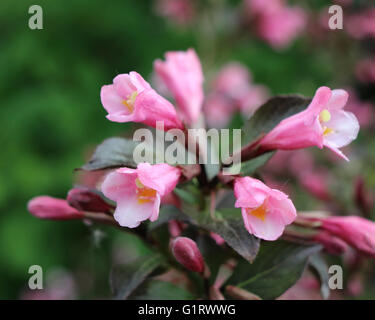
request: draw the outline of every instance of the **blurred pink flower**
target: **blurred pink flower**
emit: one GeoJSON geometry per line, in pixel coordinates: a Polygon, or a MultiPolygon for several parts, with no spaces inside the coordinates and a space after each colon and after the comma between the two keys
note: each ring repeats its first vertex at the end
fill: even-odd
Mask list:
{"type": "Polygon", "coordinates": [[[279,297],[278,300],[321,300],[322,298],[320,292],[320,286],[319,282],[316,278],[309,274],[305,274],[298,282],[279,297]]]}
{"type": "Polygon", "coordinates": [[[76,285],[75,281],[71,273],[61,269],[56,269],[48,273],[46,281],[47,282],[46,287],[41,290],[25,290],[21,295],[21,300],[71,300],[76,299],[77,292],[76,285]]]}
{"type": "Polygon", "coordinates": [[[203,110],[204,110],[205,116],[206,121],[209,127],[218,128],[223,128],[227,126],[230,122],[235,111],[236,111],[236,107],[234,103],[224,95],[217,93],[211,93],[206,97],[203,110]]]}
{"type": "Polygon", "coordinates": [[[252,80],[251,75],[247,67],[240,63],[236,62],[230,62],[223,67],[214,78],[212,88],[213,86],[213,90],[221,93],[233,99],[239,99],[248,88],[252,80]]]}
{"type": "Polygon", "coordinates": [[[269,0],[265,1],[257,0],[246,0],[245,5],[250,15],[252,16],[255,29],[258,36],[267,42],[276,49],[282,49],[288,46],[304,29],[306,25],[307,17],[306,13],[302,8],[295,6],[287,6],[284,1],[276,0],[269,0]]]}
{"type": "Polygon", "coordinates": [[[139,74],[133,71],[128,74],[121,74],[115,77],[112,85],[106,85],[101,88],[101,99],[103,106],[108,112],[107,118],[111,121],[118,122],[139,122],[156,128],[156,121],[163,121],[165,130],[173,128],[183,128],[182,122],[178,119],[175,108],[170,102],[159,95],[150,86],[139,74]]]}
{"type": "Polygon", "coordinates": [[[304,148],[315,146],[320,148],[327,147],[346,160],[349,159],[338,149],[347,145],[357,137],[359,129],[358,121],[353,114],[342,110],[347,102],[348,96],[347,92],[343,90],[332,90],[327,87],[321,87],[317,91],[312,101],[306,110],[287,118],[282,121],[262,139],[257,143],[265,150],[272,150],[276,149],[289,150],[304,148]]]}
{"type": "Polygon", "coordinates": [[[353,277],[349,279],[347,286],[348,293],[352,296],[357,297],[361,295],[364,290],[364,285],[362,277],[360,274],[358,274],[353,277]]]}
{"type": "Polygon", "coordinates": [[[269,95],[268,89],[264,86],[260,85],[250,85],[243,93],[239,98],[239,107],[243,115],[247,118],[254,114],[256,110],[260,107],[266,102],[269,95]]]}
{"type": "Polygon", "coordinates": [[[254,235],[262,239],[271,241],[275,240],[281,236],[284,230],[285,226],[291,224],[297,216],[295,207],[287,195],[278,190],[270,188],[260,181],[249,177],[236,178],[234,185],[234,192],[236,199],[235,208],[241,208],[245,226],[249,233],[254,235]]]}
{"type": "Polygon", "coordinates": [[[309,171],[301,171],[297,177],[302,187],[315,197],[323,201],[328,201],[332,198],[331,193],[329,189],[329,185],[330,177],[329,171],[321,169],[317,169],[309,171]]]}
{"type": "Polygon", "coordinates": [[[157,60],[154,63],[154,68],[158,75],[164,82],[173,95],[183,119],[186,123],[191,124],[197,121],[200,115],[204,98],[203,87],[203,75],[200,61],[193,48],[186,51],[181,51],[167,52],[165,55],[167,61],[157,60]]]}
{"type": "Polygon", "coordinates": [[[349,15],[346,19],[346,29],[349,35],[356,39],[362,39],[368,37],[375,37],[375,8],[367,8],[361,12],[349,15]]]}
{"type": "Polygon", "coordinates": [[[359,62],[356,67],[356,75],[358,79],[362,82],[367,83],[374,83],[375,81],[375,59],[373,58],[368,58],[359,62]]]}
{"type": "Polygon", "coordinates": [[[62,220],[69,219],[75,219],[84,217],[84,213],[79,211],[68,204],[66,200],[62,199],[55,198],[47,196],[39,196],[34,198],[29,201],[27,207],[29,212],[33,215],[39,218],[46,219],[62,220]]]}
{"type": "Polygon", "coordinates": [[[137,227],[143,221],[149,219],[154,222],[158,217],[161,197],[171,192],[177,184],[180,176],[180,170],[167,164],[161,164],[151,165],[147,163],[139,163],[137,169],[121,168],[109,174],[105,179],[101,187],[103,194],[110,199],[116,202],[117,206],[114,215],[115,220],[122,226],[133,228],[137,227]]]}
{"type": "Polygon", "coordinates": [[[185,25],[189,24],[194,17],[195,13],[195,8],[194,8],[192,0],[157,0],[155,8],[157,13],[161,16],[166,18],[175,23],[181,25],[185,25]]]}
{"type": "Polygon", "coordinates": [[[347,110],[353,113],[357,118],[360,126],[364,128],[367,128],[371,126],[373,122],[374,118],[374,105],[368,102],[364,102],[359,100],[357,96],[353,93],[351,93],[348,102],[346,109],[347,110]]]}

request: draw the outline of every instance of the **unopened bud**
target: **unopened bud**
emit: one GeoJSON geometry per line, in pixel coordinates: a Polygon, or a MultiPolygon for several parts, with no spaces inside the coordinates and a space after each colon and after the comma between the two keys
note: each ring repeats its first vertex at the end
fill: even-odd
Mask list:
{"type": "Polygon", "coordinates": [[[83,213],[72,207],[68,204],[66,200],[62,199],[55,198],[47,196],[40,196],[34,198],[29,201],[27,207],[29,212],[33,215],[39,218],[46,219],[53,219],[57,220],[74,219],[81,218],[85,215],[83,213]]]}
{"type": "Polygon", "coordinates": [[[325,231],[321,231],[315,235],[312,239],[314,241],[321,244],[324,248],[327,253],[335,255],[340,255],[348,251],[349,247],[347,243],[339,238],[336,237],[325,231]]]}
{"type": "Polygon", "coordinates": [[[110,213],[114,210],[114,207],[106,202],[100,195],[94,192],[87,188],[75,188],[70,190],[67,196],[67,200],[69,205],[81,211],[97,212],[110,213]]]}
{"type": "Polygon", "coordinates": [[[205,266],[204,260],[199,249],[194,241],[186,237],[178,237],[172,241],[171,245],[171,249],[172,253],[178,262],[182,265],[189,270],[194,272],[203,273],[205,266]]]}

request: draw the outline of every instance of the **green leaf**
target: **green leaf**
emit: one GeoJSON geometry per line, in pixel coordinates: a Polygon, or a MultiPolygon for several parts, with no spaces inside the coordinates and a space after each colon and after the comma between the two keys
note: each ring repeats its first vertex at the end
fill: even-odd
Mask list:
{"type": "Polygon", "coordinates": [[[161,265],[163,261],[162,257],[158,254],[152,254],[150,255],[144,256],[136,260],[124,265],[114,267],[110,275],[110,285],[115,298],[120,300],[127,299],[132,292],[147,279],[147,277],[161,265]]]}
{"type": "Polygon", "coordinates": [[[256,170],[264,165],[274,154],[274,152],[270,152],[265,154],[264,154],[251,160],[241,163],[241,171],[240,171],[243,176],[248,176],[253,174],[256,170]]]}
{"type": "Polygon", "coordinates": [[[309,260],[309,264],[313,271],[318,277],[320,281],[321,285],[321,289],[320,287],[322,297],[326,300],[329,298],[330,294],[330,289],[328,285],[329,280],[328,267],[325,261],[321,255],[319,254],[313,254],[309,260]]]}
{"type": "Polygon", "coordinates": [[[111,168],[124,167],[134,168],[138,165],[133,161],[133,153],[135,146],[136,148],[137,143],[129,139],[122,138],[118,137],[113,137],[105,140],[97,147],[92,157],[89,162],[84,165],[81,169],[89,171],[107,169],[111,168]]]}
{"type": "Polygon", "coordinates": [[[322,246],[304,246],[282,241],[277,241],[273,242],[263,242],[258,255],[253,264],[250,264],[245,261],[241,261],[236,267],[232,276],[227,283],[247,290],[259,296],[263,299],[275,299],[285,292],[289,288],[296,283],[301,276],[304,270],[310,256],[320,250],[322,246]]]}
{"type": "Polygon", "coordinates": [[[245,146],[256,140],[261,136],[269,132],[284,119],[305,109],[310,103],[312,100],[299,95],[287,95],[283,96],[276,96],[270,99],[256,111],[256,112],[245,124],[242,129],[242,146],[245,146]]]}
{"type": "Polygon", "coordinates": [[[224,217],[220,212],[216,211],[216,218],[212,218],[208,211],[201,211],[194,206],[185,203],[182,207],[182,211],[188,215],[191,219],[192,224],[209,231],[216,233],[222,237],[230,247],[231,247],[244,258],[249,261],[253,261],[257,254],[259,249],[259,239],[249,234],[249,233],[245,228],[242,219],[241,213],[239,209],[237,209],[238,214],[224,217]]]}
{"type": "Polygon", "coordinates": [[[191,300],[195,298],[191,293],[184,289],[180,287],[169,282],[162,281],[158,280],[153,280],[148,280],[138,289],[134,293],[130,298],[136,300],[191,300]]]}

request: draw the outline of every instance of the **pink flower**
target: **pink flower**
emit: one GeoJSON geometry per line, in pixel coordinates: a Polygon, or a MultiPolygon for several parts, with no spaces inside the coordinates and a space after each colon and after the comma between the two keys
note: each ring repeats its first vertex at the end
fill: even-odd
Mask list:
{"type": "Polygon", "coordinates": [[[236,110],[236,107],[232,100],[229,99],[225,96],[218,93],[210,93],[205,100],[204,107],[205,118],[207,123],[209,127],[218,128],[225,128],[229,124],[232,119],[233,115],[236,110]]]}
{"type": "Polygon", "coordinates": [[[357,137],[359,130],[359,124],[357,119],[351,112],[347,112],[343,110],[348,98],[347,92],[341,89],[332,91],[327,87],[321,87],[317,91],[312,101],[306,110],[287,118],[282,121],[257,144],[266,150],[272,150],[276,149],[289,150],[304,148],[315,146],[320,148],[327,147],[346,160],[349,159],[338,149],[347,145],[357,137]]]}
{"type": "Polygon", "coordinates": [[[240,63],[236,62],[232,62],[225,65],[219,72],[216,76],[213,82],[213,90],[221,93],[233,99],[236,99],[242,96],[243,92],[247,90],[251,81],[251,75],[249,71],[245,66],[240,63]]]}
{"type": "Polygon", "coordinates": [[[350,15],[351,16],[347,17],[346,28],[349,35],[356,39],[362,39],[368,37],[375,37],[375,8],[368,8],[362,12],[350,15]]]}
{"type": "Polygon", "coordinates": [[[286,6],[283,1],[277,0],[269,0],[265,1],[261,0],[247,0],[247,9],[254,20],[257,35],[276,49],[282,49],[289,45],[291,41],[292,41],[302,32],[306,25],[306,14],[302,8],[295,6],[294,7],[286,6]]]}
{"type": "Polygon", "coordinates": [[[156,127],[156,121],[163,121],[165,130],[173,128],[184,128],[177,116],[176,111],[171,103],[156,93],[144,79],[137,73],[133,71],[128,74],[121,74],[115,77],[112,85],[106,85],[101,88],[101,100],[104,107],[108,113],[107,118],[112,121],[117,122],[137,122],[156,127]]]}
{"type": "Polygon", "coordinates": [[[362,82],[367,83],[374,83],[375,81],[375,59],[373,58],[368,58],[359,62],[356,67],[356,75],[358,79],[362,82]]]}
{"type": "Polygon", "coordinates": [[[62,220],[69,219],[73,219],[82,218],[84,215],[84,213],[79,211],[68,204],[66,200],[62,199],[55,198],[47,196],[39,196],[34,198],[29,201],[27,207],[29,212],[33,215],[39,218],[46,219],[62,220]]]}
{"type": "Polygon", "coordinates": [[[193,49],[190,49],[185,52],[181,51],[167,52],[165,55],[167,61],[156,60],[154,64],[155,70],[173,95],[184,121],[189,124],[194,123],[199,118],[201,111],[204,96],[203,91],[203,74],[199,58],[193,49]]]}
{"type": "Polygon", "coordinates": [[[373,122],[374,118],[374,106],[370,103],[361,101],[354,92],[350,92],[350,96],[346,109],[351,112],[356,116],[361,127],[366,128],[370,127],[373,122]]]}
{"type": "Polygon", "coordinates": [[[344,217],[330,217],[323,219],[316,219],[322,223],[321,228],[325,230],[331,234],[343,240],[351,246],[355,248],[361,252],[372,257],[375,257],[375,223],[366,219],[360,217],[354,216],[348,216],[344,217]]]}
{"type": "Polygon", "coordinates": [[[281,236],[284,230],[285,226],[291,224],[297,217],[295,208],[292,202],[287,195],[278,190],[269,188],[259,180],[248,177],[244,177],[235,179],[234,188],[234,192],[237,199],[235,206],[242,209],[242,214],[246,229],[252,234],[262,239],[271,241],[275,240],[281,236]]]}
{"type": "Polygon", "coordinates": [[[115,220],[122,226],[133,228],[137,227],[143,221],[149,219],[154,222],[158,217],[161,197],[168,194],[174,189],[178,182],[180,175],[180,170],[167,164],[161,164],[151,165],[147,163],[139,163],[137,169],[122,168],[110,173],[105,179],[101,187],[103,194],[110,199],[116,202],[117,206],[114,215],[115,220]]]}
{"type": "Polygon", "coordinates": [[[167,18],[176,23],[180,25],[186,25],[194,18],[195,12],[195,8],[194,8],[191,0],[157,0],[156,6],[156,10],[159,15],[167,18]]]}
{"type": "Polygon", "coordinates": [[[269,93],[266,87],[261,85],[252,85],[247,88],[247,89],[242,95],[239,99],[239,106],[242,114],[247,118],[248,118],[255,113],[255,111],[265,103],[269,95],[269,93]]]}
{"type": "Polygon", "coordinates": [[[329,182],[331,177],[328,170],[319,169],[321,170],[301,171],[297,177],[301,185],[312,195],[318,199],[324,201],[328,201],[332,198],[329,186],[329,182]]]}
{"type": "Polygon", "coordinates": [[[192,240],[186,237],[178,237],[171,242],[171,249],[172,253],[178,262],[186,268],[191,271],[201,273],[203,272],[205,267],[205,263],[201,253],[196,243],[192,240]]]}

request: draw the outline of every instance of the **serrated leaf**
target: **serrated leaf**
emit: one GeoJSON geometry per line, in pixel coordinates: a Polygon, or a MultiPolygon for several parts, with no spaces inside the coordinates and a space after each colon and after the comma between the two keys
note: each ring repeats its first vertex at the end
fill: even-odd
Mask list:
{"type": "Polygon", "coordinates": [[[254,115],[246,122],[242,129],[242,146],[245,146],[249,144],[270,131],[284,119],[305,109],[310,103],[312,100],[299,95],[287,95],[283,96],[276,96],[270,99],[256,111],[254,115]]]}
{"type": "Polygon", "coordinates": [[[322,246],[304,246],[282,241],[277,241],[273,242],[263,242],[258,255],[254,262],[250,264],[245,261],[241,261],[236,267],[232,276],[227,283],[247,290],[259,296],[263,299],[274,299],[278,297],[298,281],[304,270],[310,256],[320,250],[322,246]]]}
{"type": "Polygon", "coordinates": [[[114,267],[110,275],[110,283],[111,289],[116,299],[122,300],[127,299],[134,290],[145,281],[150,274],[163,263],[163,257],[158,254],[152,254],[140,258],[130,263],[119,266],[114,267]]]}
{"type": "Polygon", "coordinates": [[[129,139],[117,137],[113,137],[105,140],[97,147],[94,153],[89,162],[84,165],[81,169],[89,171],[100,170],[120,167],[124,167],[135,168],[137,165],[133,158],[133,153],[135,146],[136,148],[137,143],[129,139]]]}
{"type": "Polygon", "coordinates": [[[322,256],[318,254],[313,254],[315,255],[312,255],[309,261],[309,265],[310,265],[313,271],[318,277],[320,281],[321,287],[320,289],[322,297],[326,300],[329,298],[330,294],[330,289],[328,284],[329,280],[328,267],[325,261],[322,256]]]}

